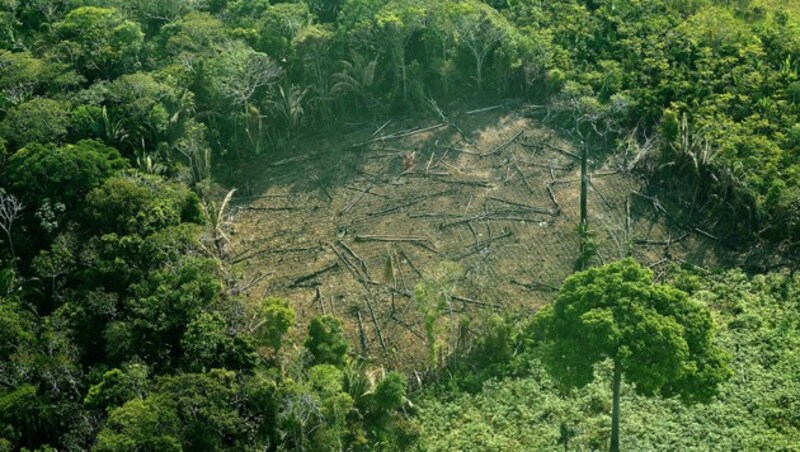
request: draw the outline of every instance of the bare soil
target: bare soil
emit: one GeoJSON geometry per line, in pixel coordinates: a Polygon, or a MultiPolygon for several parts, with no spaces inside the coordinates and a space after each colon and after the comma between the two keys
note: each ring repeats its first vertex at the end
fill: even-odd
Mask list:
{"type": "MultiPolygon", "coordinates": [[[[457,114],[449,118],[450,124],[435,119],[394,121],[361,127],[353,133],[305,139],[284,152],[255,159],[234,176],[238,193],[233,211],[232,260],[244,274],[264,274],[264,279],[248,293],[250,297],[280,296],[293,300],[302,330],[313,316],[323,313],[337,316],[344,324],[356,353],[407,370],[425,367],[426,344],[421,315],[413,300],[414,285],[445,261],[460,262],[465,275],[458,285],[455,306],[459,320],[479,322],[492,312],[517,318],[529,316],[555,296],[555,290],[572,271],[580,247],[575,227],[579,220],[580,164],[572,155],[580,152],[548,128],[507,108],[498,108],[487,112],[457,114]],[[416,153],[412,167],[406,168],[406,156],[416,153]]],[[[598,246],[597,264],[624,257],[629,246],[634,256],[660,276],[671,262],[684,262],[710,268],[725,258],[719,246],[699,232],[680,229],[653,205],[653,200],[637,194],[643,190],[643,182],[636,176],[619,171],[610,157],[602,167],[592,168],[589,195],[590,226],[598,246]]]]}

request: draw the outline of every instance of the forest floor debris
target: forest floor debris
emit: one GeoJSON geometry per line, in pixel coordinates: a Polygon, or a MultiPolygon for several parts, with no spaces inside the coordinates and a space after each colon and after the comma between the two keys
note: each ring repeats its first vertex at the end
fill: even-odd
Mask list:
{"type": "MultiPolygon", "coordinates": [[[[274,270],[251,291],[254,297],[266,294],[293,299],[301,325],[323,312],[338,316],[351,338],[369,357],[406,370],[423,369],[426,349],[422,316],[413,299],[413,287],[444,261],[459,261],[465,272],[453,299],[463,304],[457,318],[475,323],[498,311],[510,316],[527,316],[552,299],[563,280],[571,273],[578,253],[579,179],[578,150],[552,130],[503,107],[491,107],[448,116],[459,128],[436,120],[392,120],[366,126],[359,133],[312,138],[294,144],[286,152],[263,156],[249,163],[228,185],[250,186],[250,193],[239,193],[232,247],[238,267],[244,274],[274,270]],[[406,169],[403,157],[414,152],[415,166],[406,169]],[[326,306],[320,291],[330,298],[330,307],[326,306]],[[396,296],[407,300],[399,310],[396,296]],[[469,149],[491,149],[487,154],[469,149]]],[[[714,267],[727,258],[711,237],[686,233],[640,193],[645,185],[636,176],[619,172],[610,167],[596,167],[589,192],[590,223],[598,248],[597,263],[618,259],[628,249],[659,276],[672,262],[714,267]]]]}

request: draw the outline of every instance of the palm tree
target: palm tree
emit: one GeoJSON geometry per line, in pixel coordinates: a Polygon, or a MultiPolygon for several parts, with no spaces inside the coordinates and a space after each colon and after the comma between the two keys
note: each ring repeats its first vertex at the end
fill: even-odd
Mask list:
{"type": "Polygon", "coordinates": [[[378,84],[379,80],[377,69],[377,58],[370,60],[354,51],[351,55],[352,62],[345,60],[341,61],[342,70],[333,75],[333,80],[332,93],[336,96],[340,96],[346,99],[348,95],[353,95],[360,100],[363,107],[375,118],[379,105],[379,103],[373,93],[378,84]]]}

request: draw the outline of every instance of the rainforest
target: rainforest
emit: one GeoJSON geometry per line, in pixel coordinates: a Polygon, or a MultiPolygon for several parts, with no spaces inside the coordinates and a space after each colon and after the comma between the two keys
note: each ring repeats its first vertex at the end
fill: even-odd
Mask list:
{"type": "Polygon", "coordinates": [[[800,72],[800,0],[0,0],[0,451],[258,451],[794,450],[800,442],[800,72]]]}

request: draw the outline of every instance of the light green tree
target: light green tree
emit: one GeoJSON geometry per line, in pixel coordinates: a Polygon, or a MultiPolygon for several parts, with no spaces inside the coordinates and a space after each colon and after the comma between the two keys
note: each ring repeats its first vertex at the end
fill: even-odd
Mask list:
{"type": "Polygon", "coordinates": [[[639,393],[648,396],[658,394],[668,397],[678,395],[686,402],[707,401],[716,394],[717,386],[729,376],[728,358],[713,342],[713,322],[706,307],[690,299],[686,293],[668,285],[654,284],[652,273],[629,258],[614,263],[574,274],[565,281],[554,303],[539,313],[534,323],[543,347],[543,361],[550,374],[566,388],[582,387],[593,381],[595,364],[610,359],[613,363],[613,393],[611,451],[619,451],[620,395],[623,374],[639,393]]]}

